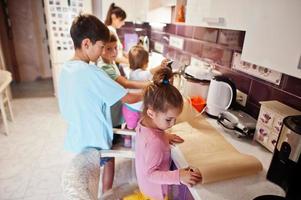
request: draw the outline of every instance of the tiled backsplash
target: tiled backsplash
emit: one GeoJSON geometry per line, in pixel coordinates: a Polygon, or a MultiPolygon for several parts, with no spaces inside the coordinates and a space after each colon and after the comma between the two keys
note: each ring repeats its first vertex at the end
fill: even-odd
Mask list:
{"type": "Polygon", "coordinates": [[[122,37],[122,32],[128,32],[133,31],[137,27],[145,29],[142,34],[147,34],[150,38],[151,49],[154,49],[154,42],[158,42],[164,45],[164,54],[166,57],[174,59],[186,64],[189,64],[191,57],[202,59],[204,58],[212,60],[215,64],[216,69],[232,80],[235,84],[237,88],[248,95],[246,107],[242,109],[249,113],[253,116],[257,118],[259,113],[260,106],[259,101],[273,100],[277,100],[301,111],[301,79],[296,78],[282,73],[281,83],[277,85],[256,77],[231,68],[233,56],[235,52],[241,53],[242,50],[245,32],[241,31],[221,29],[201,27],[181,25],[169,24],[162,28],[153,28],[146,23],[141,25],[134,25],[128,22],[119,32],[122,37]],[[170,36],[184,38],[184,45],[182,50],[168,45],[170,36]]]}

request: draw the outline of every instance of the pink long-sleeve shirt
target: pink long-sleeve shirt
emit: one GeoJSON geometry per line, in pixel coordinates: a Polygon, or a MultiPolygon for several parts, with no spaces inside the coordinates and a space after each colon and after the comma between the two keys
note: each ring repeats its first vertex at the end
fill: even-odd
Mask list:
{"type": "Polygon", "coordinates": [[[155,129],[149,128],[144,126],[139,123],[136,129],[137,134],[136,137],[136,159],[135,161],[137,178],[140,191],[149,197],[153,199],[159,200],[163,200],[166,195],[167,197],[168,185],[173,184],[180,184],[179,170],[170,171],[171,159],[171,155],[169,143],[168,139],[162,130],[155,129]]]}

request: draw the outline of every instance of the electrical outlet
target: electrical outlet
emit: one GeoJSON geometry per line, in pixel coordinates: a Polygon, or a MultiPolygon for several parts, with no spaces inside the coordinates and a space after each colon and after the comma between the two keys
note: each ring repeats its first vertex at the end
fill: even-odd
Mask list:
{"type": "Polygon", "coordinates": [[[164,52],[164,45],[158,42],[155,42],[154,44],[154,48],[157,52],[162,53],[164,52]]]}
{"type": "Polygon", "coordinates": [[[171,46],[182,50],[184,45],[184,39],[179,37],[170,36],[169,41],[169,45],[171,46]]]}
{"type": "Polygon", "coordinates": [[[247,98],[247,94],[244,93],[239,90],[237,90],[236,102],[242,106],[246,107],[244,106],[246,106],[247,98]]]}

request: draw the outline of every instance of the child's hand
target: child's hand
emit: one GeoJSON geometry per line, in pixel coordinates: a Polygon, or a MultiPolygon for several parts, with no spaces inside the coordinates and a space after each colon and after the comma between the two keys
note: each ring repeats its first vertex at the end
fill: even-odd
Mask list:
{"type": "Polygon", "coordinates": [[[197,168],[191,169],[193,168],[187,167],[189,168],[180,169],[180,182],[185,185],[191,187],[195,185],[199,182],[202,181],[202,176],[200,172],[197,168]]]}
{"type": "Polygon", "coordinates": [[[179,143],[183,143],[184,141],[181,137],[175,134],[166,133],[170,144],[179,143]]]}

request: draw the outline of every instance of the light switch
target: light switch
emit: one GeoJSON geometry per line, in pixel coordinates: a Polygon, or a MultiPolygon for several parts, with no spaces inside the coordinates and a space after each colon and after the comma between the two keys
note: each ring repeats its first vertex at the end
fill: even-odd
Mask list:
{"type": "Polygon", "coordinates": [[[182,38],[170,36],[169,41],[169,45],[171,46],[182,50],[183,48],[184,43],[184,39],[182,38]]]}
{"type": "Polygon", "coordinates": [[[164,49],[164,45],[162,43],[156,42],[155,41],[154,46],[155,51],[160,52],[158,53],[163,53],[164,49]]]}
{"type": "Polygon", "coordinates": [[[299,60],[298,69],[301,70],[301,56],[300,54],[299,60]]]}

